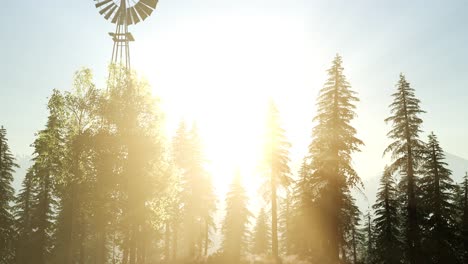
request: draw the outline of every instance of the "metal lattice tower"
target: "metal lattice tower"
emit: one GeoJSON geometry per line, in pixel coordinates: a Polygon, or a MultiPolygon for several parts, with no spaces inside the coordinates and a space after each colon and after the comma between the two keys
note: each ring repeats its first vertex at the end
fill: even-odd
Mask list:
{"type": "Polygon", "coordinates": [[[144,20],[152,14],[156,7],[158,0],[93,0],[96,2],[95,6],[99,9],[99,13],[104,16],[105,19],[110,21],[114,24],[116,24],[116,28],[115,32],[110,32],[109,34],[112,38],[114,42],[113,47],[111,62],[115,64],[125,66],[126,69],[130,70],[130,42],[135,40],[131,33],[128,30],[129,25],[136,24],[144,20]]]}

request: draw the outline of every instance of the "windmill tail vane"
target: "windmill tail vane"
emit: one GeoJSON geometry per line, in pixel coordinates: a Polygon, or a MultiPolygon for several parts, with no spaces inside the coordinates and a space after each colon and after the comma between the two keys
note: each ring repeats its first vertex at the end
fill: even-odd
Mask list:
{"type": "Polygon", "coordinates": [[[158,0],[94,0],[96,8],[98,9],[100,14],[104,16],[105,19],[116,25],[116,31],[109,33],[114,43],[112,52],[111,63],[124,66],[128,70],[130,70],[130,42],[136,41],[128,29],[129,25],[135,25],[149,17],[155,9],[158,2],[158,0]]]}

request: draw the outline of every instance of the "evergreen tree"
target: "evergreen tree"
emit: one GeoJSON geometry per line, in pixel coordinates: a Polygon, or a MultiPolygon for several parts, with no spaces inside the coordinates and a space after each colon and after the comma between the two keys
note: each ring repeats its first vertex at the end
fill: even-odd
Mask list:
{"type": "Polygon", "coordinates": [[[6,129],[2,126],[0,129],[0,263],[4,263],[7,264],[12,263],[14,256],[14,245],[16,237],[14,230],[14,216],[12,211],[11,204],[14,200],[14,190],[12,186],[13,178],[13,174],[18,167],[8,145],[8,141],[6,133],[6,129]]]}
{"type": "Polygon", "coordinates": [[[33,145],[34,149],[34,164],[32,168],[35,182],[35,189],[32,193],[32,198],[33,202],[31,208],[32,211],[31,224],[34,231],[32,235],[32,241],[34,241],[34,250],[32,250],[35,263],[42,264],[50,261],[50,255],[52,247],[52,239],[54,215],[54,208],[56,204],[54,194],[55,183],[61,176],[61,162],[63,155],[63,137],[62,133],[63,115],[63,96],[56,89],[48,102],[49,115],[46,128],[38,133],[33,145]]]}
{"type": "Polygon", "coordinates": [[[249,224],[249,220],[252,215],[247,207],[248,199],[246,192],[242,185],[240,174],[238,171],[234,178],[226,197],[226,213],[222,227],[223,238],[222,243],[222,249],[225,259],[225,263],[231,263],[235,264],[239,263],[241,259],[244,255],[247,249],[249,236],[248,226],[249,224]]]}
{"type": "Polygon", "coordinates": [[[294,199],[291,188],[286,189],[286,194],[284,198],[280,200],[280,208],[281,208],[279,216],[279,227],[281,251],[285,255],[291,255],[293,252],[293,243],[294,245],[293,238],[294,237],[293,230],[293,224],[294,220],[293,217],[294,203],[294,199]]]}
{"type": "Polygon", "coordinates": [[[199,234],[197,239],[198,243],[198,256],[206,256],[210,242],[209,236],[210,232],[215,230],[215,225],[213,215],[216,209],[216,195],[215,195],[211,177],[205,168],[206,161],[203,152],[202,142],[199,136],[196,124],[194,124],[191,131],[190,130],[191,154],[192,164],[190,172],[194,177],[192,183],[195,190],[193,199],[198,197],[199,208],[197,213],[199,234]]]}
{"type": "Polygon", "coordinates": [[[264,208],[262,208],[259,213],[256,222],[253,233],[253,238],[252,253],[258,255],[265,255],[269,252],[270,240],[270,232],[268,224],[268,218],[264,208]]]}
{"type": "Polygon", "coordinates": [[[405,224],[405,232],[407,257],[409,264],[415,264],[420,263],[419,258],[421,254],[420,242],[421,238],[419,223],[417,194],[418,190],[416,172],[421,162],[421,158],[420,154],[423,148],[423,143],[419,138],[420,128],[422,121],[419,115],[425,112],[419,108],[420,101],[415,96],[414,90],[406,80],[404,75],[400,73],[400,78],[397,87],[397,91],[392,95],[394,100],[390,106],[391,114],[385,121],[392,123],[392,128],[387,136],[394,141],[387,147],[384,153],[391,153],[393,162],[389,167],[390,173],[398,171],[402,177],[400,185],[404,190],[404,200],[406,208],[404,226],[405,224]]]}
{"type": "Polygon", "coordinates": [[[291,254],[295,254],[303,258],[310,258],[314,243],[321,234],[317,231],[321,229],[314,222],[314,213],[315,205],[313,201],[313,196],[311,190],[312,188],[309,179],[309,171],[305,160],[304,160],[299,172],[299,178],[295,183],[293,187],[292,196],[291,224],[290,229],[291,234],[289,242],[290,247],[292,250],[291,254]]]}
{"type": "Polygon", "coordinates": [[[462,193],[462,198],[460,201],[461,220],[460,228],[461,242],[462,253],[461,255],[462,263],[468,263],[468,172],[467,172],[464,177],[461,185],[462,193]]]}
{"type": "Polygon", "coordinates": [[[76,72],[74,76],[72,91],[67,91],[62,95],[63,115],[65,119],[60,124],[64,126],[62,135],[64,143],[59,153],[63,153],[63,159],[61,159],[61,177],[56,187],[59,198],[58,204],[57,229],[55,237],[54,257],[56,262],[60,263],[69,264],[88,261],[85,248],[87,244],[93,244],[86,241],[90,236],[88,228],[90,214],[86,211],[90,209],[87,203],[90,199],[91,172],[94,168],[90,154],[92,149],[91,142],[91,133],[97,120],[96,112],[98,107],[98,92],[92,81],[92,72],[88,69],[83,69],[76,72]]]}
{"type": "Polygon", "coordinates": [[[187,212],[185,206],[187,199],[186,192],[183,191],[187,180],[187,172],[189,165],[189,137],[187,128],[185,122],[180,122],[172,143],[172,156],[174,164],[174,169],[178,176],[178,182],[180,190],[175,195],[173,203],[171,204],[176,212],[182,211],[182,215],[177,212],[172,223],[172,249],[171,258],[174,260],[178,258],[178,252],[180,252],[179,240],[182,240],[179,236],[181,233],[181,223],[184,219],[187,212]]]}
{"type": "Polygon", "coordinates": [[[455,211],[454,200],[455,186],[451,178],[451,172],[447,167],[445,160],[445,155],[434,133],[430,133],[424,152],[424,162],[422,169],[424,177],[421,180],[422,199],[424,215],[424,248],[426,253],[423,255],[428,259],[428,263],[456,263],[456,237],[455,220],[453,217],[455,211]]]}
{"type": "Polygon", "coordinates": [[[350,123],[356,115],[354,111],[355,107],[354,103],[358,101],[343,73],[342,61],[341,56],[337,55],[328,71],[329,77],[319,95],[317,105],[317,116],[313,119],[318,124],[313,128],[312,137],[312,142],[309,147],[310,159],[310,169],[311,173],[309,183],[313,188],[312,192],[315,196],[314,201],[322,219],[320,221],[324,235],[320,237],[323,239],[322,254],[324,263],[338,263],[340,259],[340,244],[343,237],[343,227],[346,219],[342,219],[342,212],[347,199],[350,198],[346,194],[350,188],[360,185],[361,181],[351,164],[351,153],[358,151],[363,142],[355,137],[356,131],[350,123]]]}
{"type": "Polygon", "coordinates": [[[268,186],[267,189],[270,193],[269,202],[271,202],[271,239],[272,253],[273,257],[277,262],[279,261],[278,242],[278,189],[281,187],[286,188],[291,184],[292,180],[289,175],[290,174],[289,161],[289,151],[290,145],[287,141],[285,135],[285,131],[280,127],[279,112],[272,100],[269,106],[268,118],[266,150],[266,159],[269,175],[266,185],[268,186]]]}
{"type": "Polygon", "coordinates": [[[215,228],[213,214],[216,208],[216,199],[213,188],[211,178],[205,167],[206,161],[204,157],[202,145],[195,123],[191,130],[187,129],[185,123],[182,122],[179,126],[173,143],[174,153],[174,161],[181,174],[181,193],[183,232],[182,238],[185,243],[184,248],[178,252],[181,252],[183,257],[194,258],[208,254],[207,253],[210,240],[209,235],[215,228]]]}
{"type": "Polygon", "coordinates": [[[15,215],[15,224],[18,237],[15,255],[16,255],[16,264],[33,264],[35,260],[33,254],[33,247],[32,236],[33,232],[32,221],[32,208],[34,203],[33,196],[35,189],[34,177],[35,177],[33,168],[29,168],[22,183],[22,188],[16,198],[14,209],[15,215]]]}
{"type": "MultiPolygon", "coordinates": [[[[373,221],[375,242],[375,254],[373,258],[376,261],[367,263],[386,264],[398,264],[402,263],[402,256],[401,252],[402,248],[400,229],[400,221],[398,209],[398,195],[394,180],[388,167],[386,167],[381,180],[376,202],[373,206],[376,216],[373,221]]],[[[369,236],[371,231],[370,225],[368,228],[369,236]]]]}
{"type": "Polygon", "coordinates": [[[344,201],[344,205],[342,213],[342,219],[345,219],[342,227],[343,231],[343,237],[340,243],[342,255],[343,259],[344,258],[349,255],[350,263],[358,264],[358,253],[359,245],[363,239],[363,235],[359,227],[361,219],[361,213],[359,209],[355,203],[355,199],[351,196],[350,192],[346,194],[346,198],[347,197],[344,201]]]}
{"type": "Polygon", "coordinates": [[[367,213],[364,217],[364,223],[361,232],[363,235],[363,240],[362,240],[360,252],[361,252],[360,257],[362,261],[363,264],[373,264],[376,262],[374,261],[375,257],[374,255],[375,249],[375,229],[372,220],[371,212],[369,209],[367,213]]]}

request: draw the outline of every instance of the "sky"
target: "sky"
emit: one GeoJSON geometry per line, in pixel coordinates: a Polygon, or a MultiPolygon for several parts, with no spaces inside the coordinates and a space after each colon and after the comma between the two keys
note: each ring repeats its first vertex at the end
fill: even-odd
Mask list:
{"type": "MultiPolygon", "coordinates": [[[[424,110],[423,139],[431,131],[435,131],[445,151],[468,159],[468,124],[466,117],[468,113],[468,30],[467,1],[388,1],[236,0],[160,0],[156,10],[145,22],[129,28],[136,40],[131,46],[132,68],[150,83],[154,94],[160,97],[167,121],[169,135],[181,119],[197,122],[206,147],[206,154],[217,183],[228,182],[222,174],[232,174],[232,168],[242,164],[244,174],[255,173],[264,117],[265,103],[269,96],[276,101],[288,139],[292,144],[291,157],[294,173],[309,145],[316,98],[326,79],[326,72],[337,52],[343,57],[345,74],[360,99],[357,108],[358,117],[353,123],[365,144],[361,153],[354,155],[354,165],[364,180],[380,175],[386,161],[381,155],[388,142],[386,135],[390,127],[383,121],[389,114],[388,106],[400,73],[404,73],[420,99],[424,110]]],[[[74,71],[84,67],[92,68],[98,87],[103,87],[113,43],[107,33],[114,30],[114,26],[100,16],[91,0],[70,1],[48,0],[5,1],[0,10],[0,108],[0,124],[7,129],[11,149],[15,154],[30,155],[35,132],[43,128],[47,119],[46,103],[53,89],[70,90],[74,71]]],[[[217,184],[225,189],[227,185],[217,184]]]]}

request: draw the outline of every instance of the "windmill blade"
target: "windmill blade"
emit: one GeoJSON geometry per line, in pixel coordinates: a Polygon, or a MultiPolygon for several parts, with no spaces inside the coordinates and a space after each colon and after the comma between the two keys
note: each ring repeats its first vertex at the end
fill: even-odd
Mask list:
{"type": "Polygon", "coordinates": [[[131,13],[131,9],[127,9],[126,17],[127,23],[127,25],[132,25],[133,23],[133,19],[131,13]]]}
{"type": "MultiPolygon", "coordinates": [[[[111,22],[112,23],[116,24],[117,22],[122,20],[120,19],[124,17],[124,13],[123,13],[124,11],[122,7],[119,7],[119,8],[116,13],[111,22]]],[[[120,21],[119,23],[121,23],[120,21]]]]}
{"type": "Polygon", "coordinates": [[[146,13],[146,12],[142,7],[142,5],[145,6],[139,2],[139,3],[134,6],[134,7],[136,10],[138,14],[141,18],[143,21],[150,15],[146,13]]]}
{"type": "Polygon", "coordinates": [[[141,0],[140,2],[144,3],[144,4],[153,9],[155,9],[158,2],[158,0],[141,0]]]}
{"type": "Polygon", "coordinates": [[[105,12],[106,14],[111,8],[116,7],[118,7],[114,4],[116,3],[111,2],[113,3],[109,5],[100,10],[99,12],[102,16],[105,12]]]}
{"type": "Polygon", "coordinates": [[[115,11],[118,7],[117,5],[114,5],[112,9],[106,13],[108,14],[105,15],[105,19],[107,19],[107,21],[110,17],[115,11]]]}
{"type": "Polygon", "coordinates": [[[98,8],[102,6],[111,2],[113,1],[111,0],[105,0],[101,2],[99,2],[96,4],[94,5],[98,8]]]}
{"type": "Polygon", "coordinates": [[[99,9],[99,13],[104,16],[105,19],[110,21],[115,24],[125,24],[129,25],[136,24],[144,20],[151,15],[157,6],[158,0],[132,0],[132,2],[136,2],[136,4],[129,6],[126,4],[128,0],[95,0],[95,6],[99,9]]]}
{"type": "Polygon", "coordinates": [[[135,24],[139,23],[141,21],[134,7],[132,7],[131,9],[130,7],[130,12],[129,12],[131,15],[132,19],[134,23],[135,24]]]}
{"type": "Polygon", "coordinates": [[[151,14],[153,10],[153,9],[149,7],[142,2],[140,2],[136,5],[138,5],[144,10],[146,14],[151,15],[151,14]]]}

